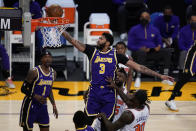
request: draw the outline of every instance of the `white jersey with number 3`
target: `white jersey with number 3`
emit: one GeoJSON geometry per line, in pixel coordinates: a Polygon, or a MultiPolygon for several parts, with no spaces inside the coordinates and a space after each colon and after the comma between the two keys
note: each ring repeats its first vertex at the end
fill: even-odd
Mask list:
{"type": "Polygon", "coordinates": [[[125,109],[128,111],[132,112],[132,113],[134,117],[134,119],[132,123],[125,126],[122,130],[123,131],[144,131],[145,123],[146,123],[149,116],[149,112],[150,113],[148,108],[145,104],[145,106],[142,110],[130,109],[125,109]]]}

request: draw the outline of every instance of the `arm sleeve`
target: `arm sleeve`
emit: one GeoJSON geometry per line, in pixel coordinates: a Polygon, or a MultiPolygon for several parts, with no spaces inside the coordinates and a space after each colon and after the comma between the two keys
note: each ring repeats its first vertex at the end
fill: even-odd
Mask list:
{"type": "Polygon", "coordinates": [[[122,54],[116,54],[117,59],[118,63],[124,64],[125,65],[129,59],[124,55],[122,54]]]}
{"type": "Polygon", "coordinates": [[[26,81],[25,80],[21,88],[21,92],[25,94],[25,95],[30,97],[31,95],[33,84],[32,82],[31,84],[26,81]]]}
{"type": "Polygon", "coordinates": [[[83,53],[85,53],[87,55],[89,60],[91,60],[93,54],[95,50],[95,47],[91,46],[87,44],[86,43],[86,47],[83,53]]]}

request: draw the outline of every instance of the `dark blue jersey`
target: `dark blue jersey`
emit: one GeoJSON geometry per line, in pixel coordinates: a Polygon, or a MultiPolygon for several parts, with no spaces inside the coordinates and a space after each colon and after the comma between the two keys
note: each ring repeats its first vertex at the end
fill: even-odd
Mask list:
{"type": "MultiPolygon", "coordinates": [[[[28,96],[25,96],[21,107],[20,118],[20,126],[27,128],[28,130],[32,130],[33,128],[33,123],[35,123],[35,122],[42,126],[48,127],[49,125],[49,117],[47,108],[47,104],[42,104],[35,99],[28,96]]],[[[37,76],[33,83],[32,92],[32,94],[36,94],[45,97],[45,98],[49,96],[52,89],[52,85],[54,80],[54,71],[51,67],[49,70],[50,70],[48,74],[44,73],[40,66],[38,66],[32,69],[37,71],[37,76]]]]}
{"type": "Polygon", "coordinates": [[[108,77],[112,77],[112,79],[115,75],[115,72],[117,68],[117,63],[116,53],[113,49],[106,51],[108,52],[100,52],[99,50],[95,49],[92,57],[90,61],[91,67],[91,73],[92,71],[91,78],[91,84],[94,85],[108,85],[107,81],[106,83],[106,78],[108,77]]]}
{"type": "Polygon", "coordinates": [[[113,49],[111,49],[106,52],[102,52],[98,50],[94,47],[87,44],[86,43],[86,48],[84,52],[87,55],[90,62],[91,76],[91,85],[100,86],[109,84],[104,80],[108,77],[114,77],[115,70],[116,70],[118,62],[119,63],[126,64],[128,60],[129,59],[125,56],[121,54],[116,54],[116,51],[113,49]]]}
{"type": "Polygon", "coordinates": [[[34,82],[33,86],[32,90],[33,88],[33,94],[37,94],[45,97],[48,97],[52,88],[52,86],[54,79],[54,71],[51,67],[50,69],[50,72],[48,74],[44,73],[42,69],[41,70],[41,66],[38,66],[34,68],[36,69],[38,74],[37,78],[34,82]]]}

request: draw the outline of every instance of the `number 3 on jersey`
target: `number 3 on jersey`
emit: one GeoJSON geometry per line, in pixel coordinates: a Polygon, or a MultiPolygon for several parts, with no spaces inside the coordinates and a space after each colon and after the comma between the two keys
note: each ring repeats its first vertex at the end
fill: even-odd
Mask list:
{"type": "Polygon", "coordinates": [[[104,74],[105,72],[105,64],[100,64],[100,68],[102,69],[99,70],[99,74],[104,74]]]}

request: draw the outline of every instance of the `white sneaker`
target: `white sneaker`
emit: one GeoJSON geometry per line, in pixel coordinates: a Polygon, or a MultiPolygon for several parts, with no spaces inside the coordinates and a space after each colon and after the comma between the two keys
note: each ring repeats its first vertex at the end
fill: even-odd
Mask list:
{"type": "Polygon", "coordinates": [[[162,82],[163,84],[167,84],[171,86],[175,85],[174,84],[174,83],[168,80],[163,80],[162,82]]]}
{"type": "Polygon", "coordinates": [[[8,88],[14,89],[15,87],[15,86],[11,78],[12,77],[7,77],[9,78],[5,81],[6,85],[7,87],[8,85],[8,88]]]}
{"type": "Polygon", "coordinates": [[[137,77],[134,84],[134,87],[139,88],[141,85],[141,78],[139,77],[137,77]]]}
{"type": "Polygon", "coordinates": [[[174,100],[170,100],[172,101],[166,101],[165,104],[170,110],[174,111],[178,111],[178,109],[177,108],[174,100]]]}
{"type": "Polygon", "coordinates": [[[127,33],[123,33],[121,34],[120,35],[120,40],[122,41],[126,40],[127,36],[127,33]]]}

